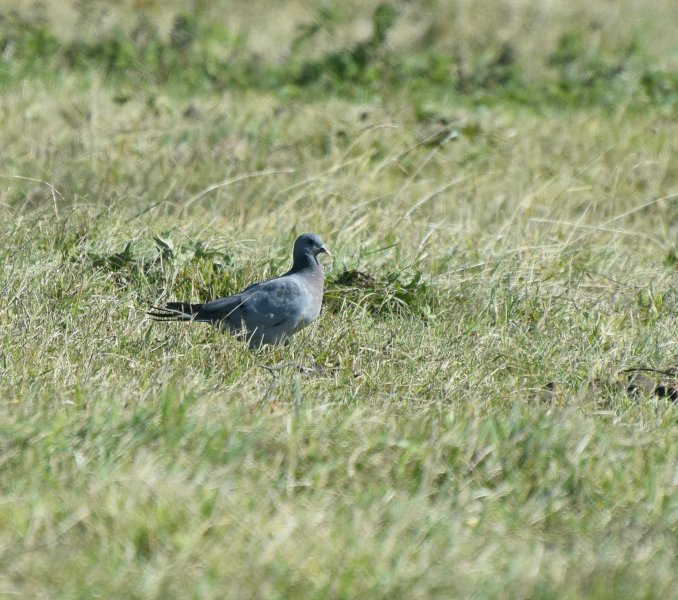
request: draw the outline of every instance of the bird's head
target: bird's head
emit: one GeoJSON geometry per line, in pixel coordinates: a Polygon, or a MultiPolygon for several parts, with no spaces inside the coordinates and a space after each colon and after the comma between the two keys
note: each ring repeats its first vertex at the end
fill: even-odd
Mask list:
{"type": "Polygon", "coordinates": [[[293,257],[295,265],[300,265],[306,263],[311,259],[314,263],[318,264],[317,256],[322,253],[331,254],[318,234],[308,233],[300,236],[296,240],[294,246],[293,257]]]}

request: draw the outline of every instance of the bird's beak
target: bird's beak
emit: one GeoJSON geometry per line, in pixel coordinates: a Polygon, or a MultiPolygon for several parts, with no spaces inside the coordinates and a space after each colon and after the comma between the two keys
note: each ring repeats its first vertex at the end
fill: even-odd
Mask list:
{"type": "Polygon", "coordinates": [[[331,257],[331,253],[330,252],[325,246],[321,246],[321,247],[318,252],[319,253],[324,253],[331,257]]]}

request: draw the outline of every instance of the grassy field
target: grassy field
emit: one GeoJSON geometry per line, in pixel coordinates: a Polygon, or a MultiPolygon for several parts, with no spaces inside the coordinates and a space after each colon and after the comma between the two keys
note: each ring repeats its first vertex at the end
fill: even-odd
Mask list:
{"type": "Polygon", "coordinates": [[[676,1],[632,2],[430,0],[426,2],[152,2],[10,2],[0,8],[0,555],[0,596],[31,598],[427,599],[468,598],[678,598],[678,56],[675,43],[676,1]],[[200,325],[152,323],[143,313],[151,302],[211,299],[287,269],[296,234],[318,231],[331,250],[322,318],[284,347],[251,351],[231,337],[200,325]]]}

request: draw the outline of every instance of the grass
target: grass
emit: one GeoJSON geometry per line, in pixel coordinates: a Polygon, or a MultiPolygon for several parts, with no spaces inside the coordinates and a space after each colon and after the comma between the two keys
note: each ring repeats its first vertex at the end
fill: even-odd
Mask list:
{"type": "Polygon", "coordinates": [[[643,7],[554,2],[539,10],[508,2],[490,15],[468,2],[388,3],[389,7],[280,2],[271,23],[243,9],[212,2],[202,2],[198,18],[175,4],[137,3],[135,13],[99,3],[46,3],[42,14],[19,2],[0,22],[0,276],[0,594],[10,597],[255,598],[675,598],[678,545],[678,423],[672,398],[678,365],[678,191],[675,52],[668,22],[674,3],[656,0],[643,7]],[[288,267],[293,239],[303,231],[319,231],[328,245],[326,304],[320,320],[285,347],[254,351],[206,327],[152,323],[143,316],[147,305],[172,299],[201,300],[227,294],[288,267]],[[643,368],[649,384],[633,384],[628,370],[643,368]]]}

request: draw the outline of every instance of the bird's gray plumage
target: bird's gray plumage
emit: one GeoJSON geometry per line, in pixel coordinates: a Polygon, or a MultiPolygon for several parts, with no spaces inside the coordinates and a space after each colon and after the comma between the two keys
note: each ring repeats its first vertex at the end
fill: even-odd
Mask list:
{"type": "Polygon", "coordinates": [[[284,275],[251,285],[237,294],[202,304],[194,304],[183,302],[170,302],[163,308],[155,308],[147,314],[157,320],[167,320],[207,322],[227,329],[237,335],[243,335],[252,347],[280,343],[317,319],[320,313],[323,295],[324,275],[317,257],[320,253],[329,253],[320,237],[315,234],[303,234],[294,243],[292,268],[284,275]]]}

